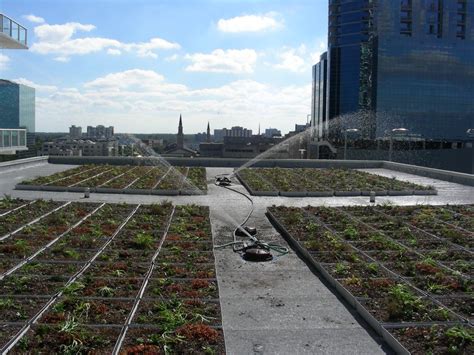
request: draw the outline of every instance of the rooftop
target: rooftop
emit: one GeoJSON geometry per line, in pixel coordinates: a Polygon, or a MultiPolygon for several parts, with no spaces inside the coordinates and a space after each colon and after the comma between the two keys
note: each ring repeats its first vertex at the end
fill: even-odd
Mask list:
{"type": "MultiPolygon", "coordinates": [[[[214,249],[216,270],[226,351],[230,354],[273,353],[373,354],[390,352],[391,350],[349,303],[340,296],[332,285],[328,284],[319,272],[305,262],[298,253],[293,250],[270,222],[266,215],[268,208],[274,205],[291,207],[320,206],[370,206],[369,196],[339,197],[307,197],[301,198],[277,196],[252,196],[255,209],[247,225],[256,227],[262,240],[291,248],[289,254],[276,257],[271,262],[259,263],[247,262],[229,248],[214,249]]],[[[68,201],[106,203],[147,204],[170,201],[175,205],[195,204],[209,207],[214,245],[221,245],[232,241],[232,231],[237,223],[245,219],[250,209],[249,200],[242,195],[214,184],[215,176],[232,173],[232,168],[207,168],[208,193],[201,196],[169,196],[114,194],[91,194],[89,199],[84,199],[84,193],[15,190],[15,185],[22,181],[71,169],[73,165],[51,164],[43,159],[34,159],[27,163],[16,165],[0,165],[0,193],[27,200],[38,199],[52,199],[58,201],[68,201]]],[[[364,171],[421,185],[432,186],[437,190],[438,195],[410,196],[376,196],[377,205],[435,205],[474,204],[474,187],[383,168],[364,169],[364,171]]],[[[235,179],[232,188],[245,194],[247,190],[235,179]]]]}

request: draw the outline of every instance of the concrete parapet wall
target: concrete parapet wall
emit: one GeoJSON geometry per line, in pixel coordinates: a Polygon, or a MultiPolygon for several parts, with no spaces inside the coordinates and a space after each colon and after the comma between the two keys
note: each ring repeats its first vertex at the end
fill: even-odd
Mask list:
{"type": "Polygon", "coordinates": [[[40,163],[47,163],[48,161],[48,157],[46,156],[42,156],[40,157],[36,157],[21,159],[14,160],[0,163],[0,171],[5,170],[13,169],[17,168],[21,166],[25,166],[32,165],[40,163]]]}

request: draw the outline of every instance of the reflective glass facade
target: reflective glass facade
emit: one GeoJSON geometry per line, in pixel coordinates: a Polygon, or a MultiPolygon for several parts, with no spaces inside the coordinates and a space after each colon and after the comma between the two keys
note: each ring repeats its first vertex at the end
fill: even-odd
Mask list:
{"type": "Polygon", "coordinates": [[[320,58],[320,62],[313,66],[312,75],[313,79],[312,84],[312,107],[311,112],[312,126],[316,128],[315,133],[318,138],[322,138],[325,131],[327,131],[327,126],[328,122],[326,118],[327,86],[327,53],[323,53],[320,58]]]}
{"type": "Polygon", "coordinates": [[[7,128],[11,129],[20,128],[26,128],[29,133],[35,133],[35,89],[24,85],[5,80],[0,80],[0,128],[7,128]]]}
{"type": "Polygon", "coordinates": [[[464,139],[468,128],[474,127],[474,0],[332,0],[329,5],[329,67],[327,113],[330,120],[342,115],[350,119],[351,113],[361,111],[371,113],[364,116],[366,132],[372,137],[385,136],[391,129],[403,127],[409,129],[411,133],[425,138],[444,139],[464,139]]]}

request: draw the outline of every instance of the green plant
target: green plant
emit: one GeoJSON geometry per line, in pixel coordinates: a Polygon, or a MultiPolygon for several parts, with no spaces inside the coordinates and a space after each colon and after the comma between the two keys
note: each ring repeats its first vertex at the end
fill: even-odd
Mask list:
{"type": "Polygon", "coordinates": [[[406,317],[410,318],[417,312],[426,308],[420,297],[414,294],[406,285],[401,284],[397,284],[390,287],[388,291],[388,305],[387,309],[392,319],[398,319],[406,317]]]}
{"type": "Polygon", "coordinates": [[[458,326],[456,326],[448,329],[445,334],[448,339],[450,352],[454,354],[459,352],[463,348],[469,345],[474,342],[474,333],[466,328],[458,326]]]}
{"type": "Polygon", "coordinates": [[[133,241],[133,245],[138,248],[141,249],[152,249],[154,241],[154,239],[151,235],[143,233],[138,233],[135,237],[133,241]]]}
{"type": "Polygon", "coordinates": [[[339,275],[344,275],[350,268],[346,265],[342,263],[337,263],[335,269],[335,273],[339,275]]]}
{"type": "Polygon", "coordinates": [[[75,281],[70,284],[63,289],[63,293],[66,295],[74,295],[78,293],[80,291],[85,288],[85,285],[82,283],[78,281],[75,281]]]}
{"type": "Polygon", "coordinates": [[[99,294],[103,297],[109,297],[113,296],[115,292],[112,288],[107,286],[103,286],[98,290],[99,294]]]}

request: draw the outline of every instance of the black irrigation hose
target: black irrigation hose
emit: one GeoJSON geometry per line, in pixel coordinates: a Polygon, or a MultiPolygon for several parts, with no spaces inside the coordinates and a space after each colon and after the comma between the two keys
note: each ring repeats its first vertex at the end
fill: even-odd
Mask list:
{"type": "MultiPolygon", "coordinates": [[[[253,247],[269,250],[272,250],[282,255],[288,254],[289,249],[285,247],[278,244],[273,243],[269,243],[261,241],[256,237],[249,234],[243,227],[248,221],[253,213],[255,208],[253,199],[247,194],[224,185],[216,185],[222,187],[239,194],[245,197],[251,204],[251,208],[249,212],[243,221],[234,229],[233,234],[233,241],[222,245],[218,245],[214,246],[215,249],[219,249],[227,247],[232,246],[234,253],[242,253],[247,249],[253,247]],[[247,234],[248,238],[252,241],[248,244],[243,241],[237,241],[237,237],[236,233],[239,230],[247,234]],[[237,245],[241,245],[238,249],[237,245]]],[[[227,176],[224,174],[216,177],[223,176],[227,176]]]]}

